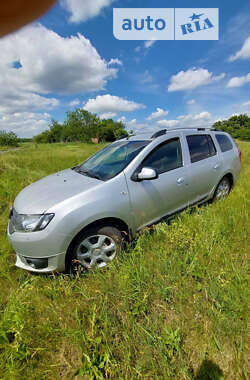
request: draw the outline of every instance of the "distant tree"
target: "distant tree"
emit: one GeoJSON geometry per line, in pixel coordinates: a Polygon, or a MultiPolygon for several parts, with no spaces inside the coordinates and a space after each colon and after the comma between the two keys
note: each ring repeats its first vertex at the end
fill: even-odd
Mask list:
{"type": "Polygon", "coordinates": [[[230,133],[234,138],[236,138],[249,141],[250,139],[250,119],[247,114],[240,114],[242,115],[237,115],[233,116],[227,120],[219,121],[215,123],[214,122],[213,128],[219,129],[226,132],[230,133]]]}
{"type": "Polygon", "coordinates": [[[37,143],[47,143],[51,142],[50,139],[50,131],[47,130],[43,132],[33,138],[34,142],[37,143]]]}
{"type": "Polygon", "coordinates": [[[0,131],[0,145],[3,146],[8,146],[17,147],[19,144],[19,140],[16,134],[13,132],[0,131]]]}
{"type": "Polygon", "coordinates": [[[63,141],[90,141],[92,138],[97,136],[97,132],[99,123],[100,123],[100,119],[94,114],[92,114],[85,110],[77,108],[76,110],[71,112],[67,112],[67,118],[64,124],[63,133],[63,141]]]}
{"type": "Polygon", "coordinates": [[[32,140],[32,138],[19,138],[19,142],[31,142],[32,140]]]}
{"type": "Polygon", "coordinates": [[[49,137],[50,143],[58,142],[62,140],[62,128],[63,128],[61,124],[56,121],[57,120],[52,119],[50,124],[49,126],[50,130],[49,133],[49,137]]]}
{"type": "Polygon", "coordinates": [[[121,138],[129,136],[127,135],[129,134],[125,131],[124,126],[121,122],[115,122],[111,119],[105,119],[107,120],[102,120],[100,124],[98,129],[97,136],[98,137],[100,141],[107,141],[111,142],[121,138]]]}
{"type": "Polygon", "coordinates": [[[116,122],[111,119],[105,120],[101,120],[96,114],[92,114],[85,110],[79,108],[75,110],[67,113],[66,120],[62,125],[55,120],[53,118],[49,126],[50,129],[34,137],[34,141],[37,143],[72,142],[78,141],[83,142],[89,142],[93,139],[97,139],[104,142],[111,142],[128,135],[125,129],[124,123],[116,122]]]}

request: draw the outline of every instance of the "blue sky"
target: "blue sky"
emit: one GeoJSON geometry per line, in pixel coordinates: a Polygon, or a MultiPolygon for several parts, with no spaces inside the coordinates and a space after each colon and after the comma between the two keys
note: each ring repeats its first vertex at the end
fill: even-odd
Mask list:
{"type": "Polygon", "coordinates": [[[103,117],[111,117],[124,122],[128,130],[145,131],[174,126],[209,126],[216,120],[226,118],[238,113],[250,113],[250,0],[241,0],[237,2],[230,0],[189,2],[189,7],[210,8],[220,8],[220,41],[118,41],[113,35],[113,7],[136,8],[185,8],[187,1],[137,0],[62,0],[48,13],[35,23],[19,31],[0,40],[1,57],[0,68],[0,129],[12,130],[20,136],[30,137],[48,128],[49,121],[52,117],[62,122],[66,112],[78,107],[84,108],[103,117]]]}

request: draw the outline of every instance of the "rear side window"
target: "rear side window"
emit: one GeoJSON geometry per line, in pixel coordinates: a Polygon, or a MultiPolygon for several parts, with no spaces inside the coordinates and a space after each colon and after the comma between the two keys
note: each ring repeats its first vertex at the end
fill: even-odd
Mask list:
{"type": "Polygon", "coordinates": [[[215,134],[216,138],[220,146],[222,152],[226,152],[233,149],[233,146],[230,140],[227,135],[221,134],[215,134]]]}
{"type": "Polygon", "coordinates": [[[145,167],[150,167],[157,170],[158,174],[160,174],[183,166],[182,157],[182,153],[181,146],[179,138],[175,138],[177,139],[170,140],[160,145],[151,152],[148,157],[144,160],[143,165],[145,167]]]}
{"type": "Polygon", "coordinates": [[[210,135],[189,135],[191,136],[187,136],[187,141],[190,153],[191,161],[193,163],[194,163],[207,158],[215,155],[216,153],[216,149],[214,145],[213,141],[210,135]]]}

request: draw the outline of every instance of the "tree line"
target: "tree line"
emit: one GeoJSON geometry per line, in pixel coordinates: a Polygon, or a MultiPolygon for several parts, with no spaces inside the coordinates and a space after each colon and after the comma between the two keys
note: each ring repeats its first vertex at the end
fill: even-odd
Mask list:
{"type": "Polygon", "coordinates": [[[250,141],[250,116],[249,118],[247,114],[240,114],[242,115],[237,115],[233,116],[227,120],[217,121],[212,127],[226,132],[230,134],[234,138],[243,140],[250,141]]]}
{"type": "MultiPolygon", "coordinates": [[[[33,137],[33,141],[37,143],[75,142],[111,142],[123,137],[127,137],[128,134],[123,123],[114,121],[113,119],[103,120],[96,116],[96,115],[82,109],[77,109],[74,111],[68,112],[65,122],[61,124],[55,120],[51,120],[49,127],[49,129],[33,137]]],[[[227,120],[217,121],[212,127],[229,133],[235,138],[242,140],[250,141],[250,117],[246,114],[242,114],[233,116],[227,120]]],[[[31,141],[29,139],[19,139],[16,134],[12,132],[0,131],[0,146],[10,146],[15,147],[21,142],[31,141]]]]}
{"type": "Polygon", "coordinates": [[[17,147],[19,144],[19,139],[15,133],[13,132],[0,131],[0,146],[4,146],[17,147]]]}
{"type": "Polygon", "coordinates": [[[93,141],[98,142],[111,142],[123,137],[127,137],[128,134],[123,123],[114,121],[113,119],[101,119],[94,114],[82,109],[76,109],[75,111],[67,112],[67,116],[65,121],[62,125],[55,120],[52,120],[49,126],[49,130],[47,130],[38,135],[33,138],[36,143],[44,143],[67,142],[89,142],[93,141]]]}

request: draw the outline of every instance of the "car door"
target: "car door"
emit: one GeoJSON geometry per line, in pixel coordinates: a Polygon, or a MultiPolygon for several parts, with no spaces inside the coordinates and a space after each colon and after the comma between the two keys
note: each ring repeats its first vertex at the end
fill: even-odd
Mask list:
{"type": "Polygon", "coordinates": [[[216,150],[216,148],[212,138],[209,134],[189,134],[185,132],[187,149],[189,153],[189,162],[187,165],[188,174],[189,178],[189,182],[190,204],[198,202],[208,197],[218,183],[221,174],[222,164],[220,156],[216,150]]]}
{"type": "Polygon", "coordinates": [[[127,178],[132,213],[135,221],[136,229],[152,223],[164,216],[172,213],[186,206],[189,202],[187,187],[188,183],[186,169],[183,161],[182,144],[180,138],[176,137],[163,142],[154,148],[143,160],[132,176],[127,178]],[[136,180],[138,174],[144,167],[156,169],[158,175],[158,179],[140,181],[136,180]]]}

